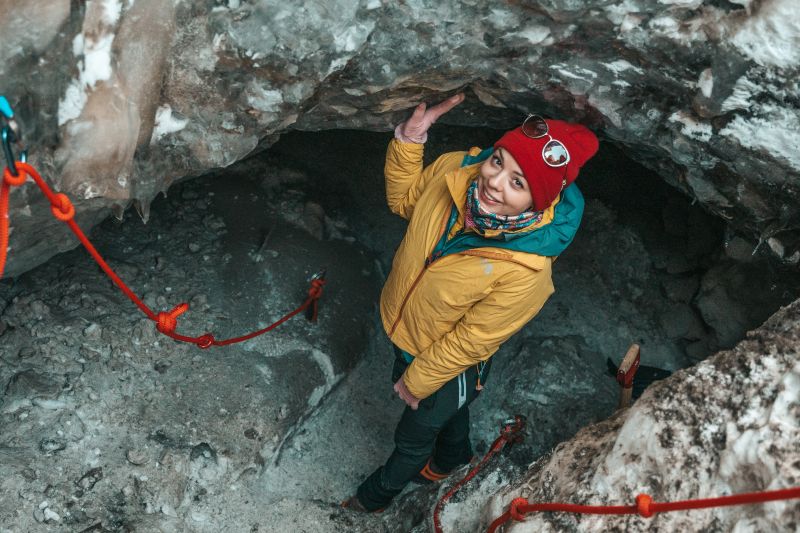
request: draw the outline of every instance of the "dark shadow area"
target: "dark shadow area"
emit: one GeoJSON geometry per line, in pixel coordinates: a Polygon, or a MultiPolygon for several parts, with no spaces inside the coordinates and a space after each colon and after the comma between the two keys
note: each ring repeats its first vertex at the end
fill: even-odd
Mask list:
{"type": "MultiPolygon", "coordinates": [[[[718,350],[732,347],[748,330],[757,326],[781,306],[790,302],[800,294],[800,277],[795,269],[781,264],[755,243],[729,233],[724,222],[669,185],[656,174],[625,155],[624,150],[604,141],[597,156],[584,167],[577,181],[589,205],[597,201],[609,210],[618,226],[634,233],[644,247],[644,253],[616,257],[620,270],[651,271],[660,283],[660,297],[669,304],[669,315],[660,318],[667,335],[680,345],[686,356],[679,366],[691,364],[718,350]]],[[[329,212],[348,220],[362,242],[379,254],[384,267],[389,268],[395,247],[402,238],[405,222],[390,213],[386,207],[383,184],[383,159],[391,134],[342,130],[317,132],[290,132],[257,158],[271,166],[289,166],[310,176],[304,192],[329,212]]],[[[426,164],[444,152],[491,146],[503,132],[499,130],[435,125],[424,152],[426,164]]],[[[581,232],[585,233],[595,222],[587,209],[581,232]]],[[[581,243],[580,235],[563,256],[570,256],[581,243]]],[[[640,306],[656,307],[656,302],[641,300],[640,306]]],[[[624,275],[618,281],[625,284],[624,275]]]]}

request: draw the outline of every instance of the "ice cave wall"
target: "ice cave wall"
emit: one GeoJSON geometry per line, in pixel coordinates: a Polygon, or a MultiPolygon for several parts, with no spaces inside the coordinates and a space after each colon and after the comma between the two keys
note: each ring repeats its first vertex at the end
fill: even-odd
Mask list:
{"type": "MultiPolygon", "coordinates": [[[[469,96],[467,103],[445,118],[451,124],[509,128],[529,110],[583,122],[729,222],[730,229],[793,264],[799,261],[800,188],[798,71],[800,67],[800,21],[794,0],[627,0],[623,2],[558,0],[492,2],[458,1],[318,0],[314,1],[178,0],[38,0],[24,3],[0,0],[0,71],[3,92],[15,108],[32,162],[57,189],[74,198],[82,225],[91,226],[113,210],[118,215],[132,204],[146,220],[151,200],[176,181],[228,165],[266,147],[286,131],[337,128],[388,130],[406,116],[408,108],[423,99],[433,101],[462,88],[469,96]]],[[[11,195],[12,238],[6,275],[16,275],[76,244],[50,215],[42,195],[30,185],[11,195]]],[[[309,156],[326,148],[309,146],[309,156]]]]}

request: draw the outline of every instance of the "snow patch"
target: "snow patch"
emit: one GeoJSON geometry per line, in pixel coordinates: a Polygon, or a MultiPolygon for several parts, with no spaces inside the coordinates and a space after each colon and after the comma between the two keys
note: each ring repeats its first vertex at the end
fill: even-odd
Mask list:
{"type": "Polygon", "coordinates": [[[620,59],[609,63],[601,63],[616,75],[617,75],[628,70],[633,70],[638,74],[643,74],[644,70],[640,68],[635,66],[629,62],[625,60],[620,59]]]}
{"type": "Polygon", "coordinates": [[[752,117],[748,118],[737,116],[720,131],[720,135],[732,137],[744,147],[757,150],[762,150],[770,154],[774,157],[779,157],[787,161],[795,168],[800,170],[800,117],[789,110],[776,107],[765,108],[762,117],[752,117]]]}
{"type": "Polygon", "coordinates": [[[518,22],[518,18],[513,15],[509,10],[491,9],[489,15],[485,18],[491,25],[498,29],[508,29],[514,27],[518,22]]]}
{"type": "Polygon", "coordinates": [[[78,62],[79,77],[71,81],[66,90],[63,98],[59,100],[58,119],[59,126],[79,116],[87,100],[86,90],[93,88],[98,82],[108,80],[112,76],[111,57],[111,49],[114,38],[114,33],[102,35],[95,40],[87,39],[82,35],[76,36],[72,41],[73,53],[77,56],[84,55],[83,61],[78,62]]]}
{"type": "Polygon", "coordinates": [[[82,83],[78,80],[72,80],[66,89],[64,97],[59,101],[58,114],[58,125],[60,126],[73,119],[79,117],[87,100],[87,96],[82,83]]]}
{"type": "Polygon", "coordinates": [[[616,25],[620,25],[624,24],[628,18],[635,15],[632,15],[641,11],[641,9],[636,1],[632,0],[625,0],[620,3],[613,3],[604,8],[607,17],[609,21],[616,25]]]}
{"type": "Polygon", "coordinates": [[[78,33],[73,39],[72,46],[73,55],[76,57],[83,54],[84,44],[84,38],[82,33],[78,33]]]}
{"type": "Polygon", "coordinates": [[[566,78],[577,79],[590,82],[598,76],[595,72],[572,65],[571,67],[573,71],[567,70],[567,65],[563,64],[551,65],[549,68],[558,71],[560,75],[566,78]]]}
{"type": "Polygon", "coordinates": [[[703,2],[703,0],[659,0],[659,3],[669,5],[673,5],[690,9],[694,9],[700,6],[703,2]]]}
{"type": "Polygon", "coordinates": [[[112,71],[111,64],[111,49],[114,38],[114,34],[107,34],[102,36],[95,41],[89,40],[85,41],[84,54],[84,66],[80,76],[81,82],[91,88],[95,86],[97,82],[110,79],[112,71]]]}
{"type": "Polygon", "coordinates": [[[703,42],[707,40],[706,34],[703,28],[705,24],[712,24],[713,22],[700,17],[691,20],[680,22],[670,15],[665,15],[651,20],[648,25],[655,33],[681,44],[688,46],[697,41],[703,42]]]}
{"type": "Polygon", "coordinates": [[[313,348],[311,352],[312,357],[315,361],[325,377],[325,383],[315,388],[309,396],[308,402],[309,407],[314,407],[318,405],[326,393],[330,391],[339,378],[335,373],[330,356],[321,351],[313,348]]]}
{"type": "Polygon", "coordinates": [[[122,9],[122,6],[119,0],[104,0],[103,4],[103,18],[104,22],[110,26],[115,26],[118,20],[119,20],[122,9]]]}
{"type": "Polygon", "coordinates": [[[699,121],[687,113],[682,111],[679,111],[672,114],[669,118],[670,121],[679,123],[683,125],[681,132],[682,134],[697,140],[706,142],[710,139],[713,133],[711,125],[699,121]]]}
{"type": "Polygon", "coordinates": [[[355,25],[348,28],[334,38],[334,46],[338,51],[351,52],[356,50],[363,45],[367,37],[374,27],[374,21],[370,21],[365,25],[355,25]]]}
{"type": "Polygon", "coordinates": [[[730,95],[721,105],[721,112],[727,112],[732,110],[741,109],[746,110],[750,108],[752,104],[751,99],[753,96],[762,92],[763,88],[746,77],[742,75],[736,82],[730,95]]]}
{"type": "Polygon", "coordinates": [[[188,123],[188,119],[181,119],[173,116],[171,107],[166,104],[159,107],[156,112],[154,128],[151,137],[150,143],[153,144],[160,140],[165,135],[179,131],[185,128],[188,123]]]}
{"type": "Polygon", "coordinates": [[[549,28],[544,26],[536,25],[524,29],[514,34],[511,34],[506,37],[517,36],[526,39],[531,45],[548,44],[547,40],[551,33],[549,28]]]}
{"type": "Polygon", "coordinates": [[[710,98],[712,93],[714,80],[713,79],[713,74],[711,68],[706,68],[700,75],[698,82],[698,86],[703,94],[706,98],[710,98]]]}
{"type": "Polygon", "coordinates": [[[744,21],[730,41],[744,55],[750,58],[760,65],[787,68],[796,67],[800,61],[800,19],[797,15],[798,0],[774,0],[770,2],[762,2],[756,12],[744,21]]]}
{"type": "Polygon", "coordinates": [[[281,91],[272,89],[265,89],[254,84],[251,84],[247,96],[247,103],[254,108],[264,112],[278,112],[280,104],[284,101],[281,91]]]}

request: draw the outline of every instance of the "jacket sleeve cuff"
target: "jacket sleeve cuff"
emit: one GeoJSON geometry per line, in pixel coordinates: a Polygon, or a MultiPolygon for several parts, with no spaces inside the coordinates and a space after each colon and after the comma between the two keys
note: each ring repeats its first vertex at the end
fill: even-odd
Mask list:
{"type": "Polygon", "coordinates": [[[404,143],[420,144],[424,144],[427,140],[428,135],[426,131],[422,136],[418,137],[411,136],[407,136],[402,133],[402,127],[404,123],[402,123],[396,127],[394,131],[394,135],[397,140],[404,143]]]}
{"type": "Polygon", "coordinates": [[[414,361],[406,368],[406,370],[402,377],[404,383],[409,392],[416,398],[419,400],[423,400],[432,394],[435,390],[427,390],[426,388],[418,386],[418,379],[416,369],[414,368],[414,361]]]}

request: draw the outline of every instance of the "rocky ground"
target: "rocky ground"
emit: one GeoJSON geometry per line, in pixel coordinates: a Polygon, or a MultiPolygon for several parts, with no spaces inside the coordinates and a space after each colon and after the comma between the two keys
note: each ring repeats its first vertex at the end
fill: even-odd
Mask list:
{"type": "MultiPolygon", "coordinates": [[[[425,531],[440,488],[411,486],[383,515],[360,516],[337,506],[390,453],[392,429],[402,407],[389,386],[391,349],[377,322],[376,301],[395,246],[402,236],[403,223],[383,206],[381,174],[386,135],[340,132],[314,135],[290,135],[266,154],[214,175],[176,185],[154,204],[147,226],[130,209],[121,224],[111,218],[91,233],[92,240],[120,275],[158,313],[187,300],[191,308],[178,320],[178,332],[196,335],[212,330],[217,338],[239,335],[271,323],[303,301],[309,276],[324,266],[329,274],[317,325],[297,317],[262,337],[229,347],[203,350],[166,339],[109,281],[82,250],[67,253],[24,275],[0,283],[0,531],[425,531]]],[[[637,166],[621,166],[613,156],[584,171],[588,207],[581,233],[555,266],[556,293],[537,318],[498,352],[485,393],[473,408],[473,442],[481,454],[496,437],[500,420],[515,412],[527,416],[526,441],[502,456],[456,499],[462,523],[445,509],[446,526],[463,531],[492,494],[523,473],[532,461],[588,425],[613,415],[618,387],[607,371],[606,358],[618,362],[631,342],[642,344],[643,363],[677,371],[736,339],[798,293],[793,278],[749,275],[768,270],[746,243],[727,242],[720,226],[637,166]]],[[[497,132],[481,130],[462,132],[445,128],[432,136],[427,155],[489,142],[497,132]]]]}

